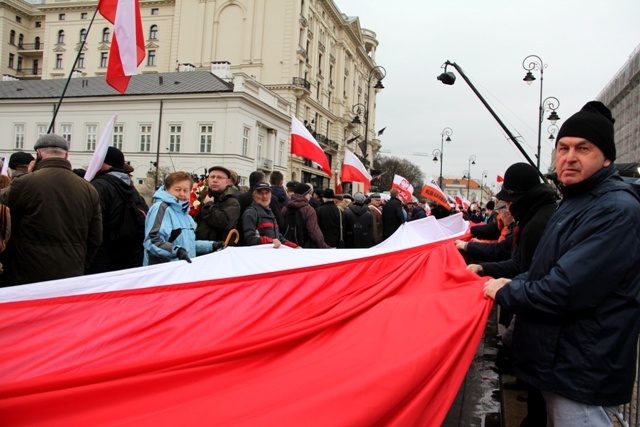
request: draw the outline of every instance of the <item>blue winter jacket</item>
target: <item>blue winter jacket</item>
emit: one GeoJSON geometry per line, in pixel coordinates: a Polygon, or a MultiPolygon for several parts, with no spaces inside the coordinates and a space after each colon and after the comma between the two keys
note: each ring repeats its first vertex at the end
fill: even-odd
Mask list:
{"type": "Polygon", "coordinates": [[[630,186],[622,181],[613,166],[601,170],[585,181],[565,188],[563,200],[550,220],[537,248],[529,271],[520,275],[497,292],[496,301],[517,316],[513,346],[517,376],[533,386],[585,404],[604,406],[615,406],[629,401],[634,383],[637,359],[636,350],[640,324],[640,200],[630,186]]]}
{"type": "Polygon", "coordinates": [[[177,261],[177,250],[182,247],[186,249],[190,258],[212,252],[213,248],[211,241],[196,240],[195,235],[196,223],[188,213],[188,202],[181,202],[174,196],[165,191],[164,185],[155,192],[153,197],[154,203],[149,210],[145,221],[144,258],[143,265],[156,264],[171,261],[177,261]]]}

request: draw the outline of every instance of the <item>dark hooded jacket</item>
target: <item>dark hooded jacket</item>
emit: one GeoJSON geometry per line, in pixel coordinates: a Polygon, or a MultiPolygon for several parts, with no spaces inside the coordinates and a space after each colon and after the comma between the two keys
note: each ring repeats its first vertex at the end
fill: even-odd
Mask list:
{"type": "Polygon", "coordinates": [[[518,315],[513,345],[517,376],[533,386],[585,404],[603,406],[613,406],[629,402],[636,376],[637,353],[636,349],[640,324],[640,199],[628,185],[622,182],[612,165],[601,170],[586,180],[563,189],[564,198],[550,220],[527,273],[520,275],[497,292],[496,302],[518,315]]]}
{"type": "Polygon", "coordinates": [[[286,206],[282,208],[282,215],[284,218],[291,209],[298,209],[306,226],[307,236],[307,241],[301,246],[309,248],[327,248],[331,247],[325,243],[322,232],[318,225],[317,215],[315,209],[311,207],[305,196],[297,194],[293,194],[286,206]]]}
{"type": "Polygon", "coordinates": [[[373,246],[373,233],[372,229],[373,225],[373,215],[369,207],[363,204],[355,203],[351,203],[345,211],[346,248],[368,248],[373,246]]]}

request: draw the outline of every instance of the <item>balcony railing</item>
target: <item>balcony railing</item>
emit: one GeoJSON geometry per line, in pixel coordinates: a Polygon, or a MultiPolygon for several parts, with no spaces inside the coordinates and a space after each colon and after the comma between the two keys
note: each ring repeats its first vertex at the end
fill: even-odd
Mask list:
{"type": "Polygon", "coordinates": [[[22,43],[17,46],[18,50],[43,50],[44,44],[42,43],[22,43]]]}
{"type": "Polygon", "coordinates": [[[293,80],[293,85],[305,88],[305,89],[310,91],[311,87],[311,84],[306,79],[298,77],[294,77],[293,80]]]}
{"type": "Polygon", "coordinates": [[[34,69],[26,69],[24,68],[20,70],[16,70],[16,74],[20,76],[40,76],[42,73],[42,68],[34,69]]]}

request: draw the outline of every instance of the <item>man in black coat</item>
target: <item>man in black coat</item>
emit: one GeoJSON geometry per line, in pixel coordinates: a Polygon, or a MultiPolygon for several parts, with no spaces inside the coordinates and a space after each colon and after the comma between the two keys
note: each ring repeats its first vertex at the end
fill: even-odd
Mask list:
{"type": "Polygon", "coordinates": [[[556,164],[563,200],[550,220],[528,271],[511,280],[506,278],[493,279],[485,283],[484,294],[517,315],[513,346],[516,376],[543,391],[548,411],[548,419],[552,425],[612,425],[611,408],[630,401],[636,375],[638,334],[640,330],[640,198],[629,185],[623,182],[615,169],[616,151],[612,113],[600,102],[592,101],[564,122],[556,137],[556,164]]]}
{"type": "Polygon", "coordinates": [[[91,182],[97,191],[100,199],[103,227],[103,236],[102,243],[88,271],[91,274],[125,269],[142,266],[144,253],[143,248],[145,218],[148,206],[133,184],[129,174],[123,170],[125,161],[123,153],[114,146],[108,147],[102,167],[91,182]],[[136,214],[130,210],[133,205],[139,210],[136,214]]]}
{"type": "Polygon", "coordinates": [[[366,204],[366,197],[362,192],[357,192],[354,196],[354,202],[345,209],[345,225],[346,235],[345,240],[347,248],[368,248],[373,246],[373,213],[366,204]]]}
{"type": "Polygon", "coordinates": [[[406,220],[404,211],[401,200],[399,198],[399,190],[395,188],[390,190],[390,198],[384,205],[382,209],[383,233],[383,240],[385,240],[391,236],[406,220]]]}
{"type": "Polygon", "coordinates": [[[325,243],[331,247],[337,248],[344,245],[344,217],[343,212],[339,209],[335,203],[334,198],[335,195],[333,190],[328,188],[323,191],[323,204],[316,209],[318,225],[323,235],[325,243]]]}

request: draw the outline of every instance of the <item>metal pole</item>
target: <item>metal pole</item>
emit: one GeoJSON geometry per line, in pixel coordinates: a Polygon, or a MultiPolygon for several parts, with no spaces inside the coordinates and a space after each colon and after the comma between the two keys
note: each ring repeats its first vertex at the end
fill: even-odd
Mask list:
{"type": "Polygon", "coordinates": [[[543,70],[545,66],[541,65],[540,70],[540,90],[539,101],[540,99],[539,108],[538,133],[537,153],[536,157],[536,161],[537,169],[540,170],[541,145],[541,131],[543,116],[543,109],[544,111],[543,102],[543,70]]]}
{"type": "Polygon", "coordinates": [[[439,180],[439,184],[441,191],[443,188],[443,150],[444,134],[442,134],[441,137],[441,141],[440,160],[440,169],[439,180]]]}

